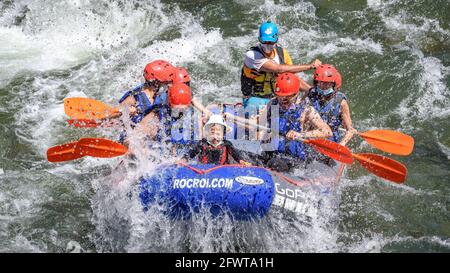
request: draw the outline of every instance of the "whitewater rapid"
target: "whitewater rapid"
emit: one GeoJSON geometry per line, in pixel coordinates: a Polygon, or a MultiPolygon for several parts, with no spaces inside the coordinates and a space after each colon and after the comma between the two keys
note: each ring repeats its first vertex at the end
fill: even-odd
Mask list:
{"type": "MultiPolygon", "coordinates": [[[[404,0],[371,0],[341,9],[333,5],[324,7],[313,1],[265,1],[261,4],[248,0],[209,4],[203,7],[165,1],[16,0],[0,2],[0,113],[2,133],[0,171],[0,251],[47,252],[94,251],[211,252],[221,251],[276,252],[372,252],[404,250],[409,246],[449,251],[450,246],[448,227],[448,188],[439,181],[447,181],[449,146],[448,119],[450,114],[449,63],[426,44],[429,39],[448,47],[449,27],[437,18],[398,9],[415,3],[404,0]],[[344,91],[349,96],[355,125],[361,131],[379,128],[400,130],[416,137],[417,153],[412,159],[397,158],[409,166],[409,179],[405,185],[394,185],[352,166],[337,191],[340,208],[319,219],[310,227],[287,221],[282,214],[275,214],[261,222],[234,223],[228,218],[214,220],[202,215],[188,223],[175,223],[165,218],[157,206],[145,215],[139,202],[136,181],[141,174],[165,162],[148,160],[159,156],[151,151],[138,153],[139,165],[127,164],[116,170],[122,158],[108,159],[87,158],[62,164],[51,164],[46,161],[46,151],[49,147],[87,136],[100,136],[116,140],[119,132],[111,129],[80,129],[68,127],[62,101],[69,97],[90,97],[114,106],[124,92],[142,82],[142,68],[153,59],[165,59],[190,71],[194,96],[205,104],[222,102],[233,103],[240,102],[240,73],[243,53],[256,42],[258,24],[270,18],[280,25],[280,44],[288,48],[295,63],[307,63],[316,58],[335,64],[344,76],[344,91]],[[436,219],[435,228],[420,224],[429,214],[436,219]],[[400,228],[410,221],[420,228],[400,228]],[[426,211],[415,207],[419,203],[426,211]]],[[[353,149],[363,151],[371,148],[358,139],[352,145],[353,149]]],[[[311,72],[298,74],[311,82],[311,72]]]]}

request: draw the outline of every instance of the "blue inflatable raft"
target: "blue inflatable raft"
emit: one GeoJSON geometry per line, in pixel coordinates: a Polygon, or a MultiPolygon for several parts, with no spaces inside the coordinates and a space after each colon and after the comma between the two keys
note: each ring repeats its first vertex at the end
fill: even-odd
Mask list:
{"type": "MultiPolygon", "coordinates": [[[[305,213],[301,203],[305,199],[302,190],[303,185],[319,184],[325,181],[324,179],[306,180],[292,180],[284,176],[284,179],[274,179],[273,173],[265,168],[257,167],[248,167],[236,165],[226,165],[222,166],[210,165],[171,165],[158,168],[150,175],[143,176],[140,180],[140,199],[145,211],[155,203],[166,206],[165,213],[173,219],[189,219],[192,214],[207,210],[214,216],[226,213],[236,220],[245,220],[264,217],[272,206],[280,207],[298,213],[305,213]]],[[[333,177],[327,176],[327,183],[337,183],[344,168],[340,167],[335,173],[333,177]]]]}

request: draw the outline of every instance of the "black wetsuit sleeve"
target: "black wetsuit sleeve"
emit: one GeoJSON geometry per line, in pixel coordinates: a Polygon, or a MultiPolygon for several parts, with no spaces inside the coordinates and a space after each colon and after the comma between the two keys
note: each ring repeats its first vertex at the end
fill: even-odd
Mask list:
{"type": "Polygon", "coordinates": [[[188,160],[191,159],[192,159],[198,155],[201,151],[201,146],[202,142],[197,142],[199,143],[194,144],[183,157],[183,158],[188,160]]]}
{"type": "Polygon", "coordinates": [[[227,141],[226,140],[225,144],[227,148],[227,151],[228,155],[232,157],[235,161],[239,163],[242,159],[242,156],[239,150],[235,149],[231,142],[227,141]]]}

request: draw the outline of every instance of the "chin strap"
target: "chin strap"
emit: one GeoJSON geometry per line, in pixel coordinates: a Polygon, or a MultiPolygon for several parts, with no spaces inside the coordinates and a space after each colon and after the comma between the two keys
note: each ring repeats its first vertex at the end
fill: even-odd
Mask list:
{"type": "Polygon", "coordinates": [[[208,139],[207,142],[207,143],[215,147],[219,147],[218,146],[223,144],[223,141],[219,142],[218,144],[214,144],[209,141],[208,139]]]}

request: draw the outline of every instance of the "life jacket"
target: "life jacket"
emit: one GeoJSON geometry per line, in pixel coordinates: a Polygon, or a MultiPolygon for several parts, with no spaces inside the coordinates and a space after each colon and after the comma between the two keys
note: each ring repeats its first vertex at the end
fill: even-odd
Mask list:
{"type": "Polygon", "coordinates": [[[227,158],[228,160],[227,153],[228,153],[227,148],[224,141],[221,145],[220,145],[216,147],[209,145],[206,141],[202,141],[201,144],[201,152],[199,155],[199,162],[203,164],[212,164],[223,165],[227,163],[227,158]],[[217,152],[219,156],[217,158],[213,158],[215,153],[217,156],[217,152]],[[216,161],[219,160],[219,162],[216,161]]]}
{"type": "Polygon", "coordinates": [[[338,129],[342,126],[341,108],[341,104],[342,100],[347,100],[346,96],[341,92],[337,91],[330,100],[326,101],[321,101],[321,97],[315,87],[309,91],[308,97],[312,105],[319,114],[324,121],[329,125],[332,131],[333,136],[329,139],[335,142],[339,142],[341,139],[341,135],[338,129]]]}
{"type": "MultiPolygon", "coordinates": [[[[125,92],[125,93],[118,102],[121,103],[131,95],[132,95],[136,101],[137,114],[131,117],[131,121],[135,124],[140,123],[144,117],[154,110],[156,110],[162,106],[167,104],[167,92],[159,92],[154,96],[154,100],[153,104],[143,90],[145,84],[141,84],[130,90],[125,92]]],[[[126,130],[123,130],[119,137],[119,143],[123,144],[127,136],[126,130]]],[[[131,127],[134,128],[134,126],[132,123],[131,127]]]]}
{"type": "MultiPolygon", "coordinates": [[[[275,73],[259,71],[249,68],[244,64],[241,73],[241,90],[244,96],[252,96],[264,98],[272,98],[275,87],[276,74],[275,73]]],[[[279,46],[276,46],[275,49],[280,61],[280,64],[286,64],[286,59],[288,59],[287,52],[286,50],[279,46]]],[[[256,51],[264,55],[263,51],[257,46],[249,48],[251,50],[256,51]]]]}
{"type": "MultiPolygon", "coordinates": [[[[303,102],[299,104],[293,104],[286,110],[284,110],[279,107],[278,125],[279,135],[279,139],[277,151],[281,153],[288,154],[306,161],[307,153],[306,149],[304,149],[303,142],[290,140],[286,140],[286,134],[292,130],[298,132],[302,132],[302,126],[300,120],[300,118],[307,105],[306,102],[303,102]]],[[[280,104],[276,98],[271,100],[267,109],[267,120],[270,129],[272,124],[271,107],[280,104]]]]}
{"type": "Polygon", "coordinates": [[[121,103],[130,96],[132,95],[136,101],[137,114],[131,118],[132,122],[136,124],[142,121],[143,118],[158,106],[162,105],[167,104],[167,92],[157,92],[153,99],[153,104],[151,101],[143,90],[144,84],[140,84],[131,90],[127,91],[118,102],[121,103]]]}

